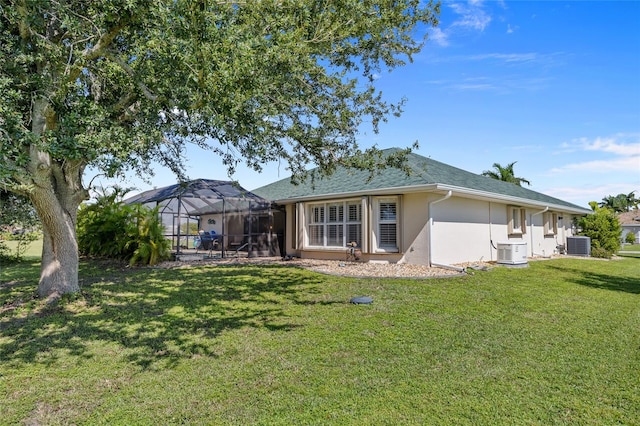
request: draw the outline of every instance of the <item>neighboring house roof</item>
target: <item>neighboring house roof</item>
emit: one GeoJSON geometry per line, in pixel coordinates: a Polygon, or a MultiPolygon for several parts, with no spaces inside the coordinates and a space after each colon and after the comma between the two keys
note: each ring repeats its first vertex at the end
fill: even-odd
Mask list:
{"type": "Polygon", "coordinates": [[[636,226],[640,226],[640,210],[635,210],[618,214],[618,219],[621,225],[636,226]]]}
{"type": "MultiPolygon", "coordinates": [[[[473,173],[436,161],[414,153],[409,153],[407,165],[411,171],[408,175],[402,170],[394,168],[387,168],[371,176],[369,171],[356,170],[339,167],[331,176],[316,178],[315,182],[308,180],[298,185],[292,185],[289,177],[254,190],[255,194],[281,204],[339,196],[356,195],[393,194],[423,191],[451,191],[455,194],[471,198],[495,200],[522,205],[538,206],[578,214],[589,214],[591,210],[526,188],[473,173]]],[[[397,151],[397,147],[383,151],[387,153],[397,151]]]]}

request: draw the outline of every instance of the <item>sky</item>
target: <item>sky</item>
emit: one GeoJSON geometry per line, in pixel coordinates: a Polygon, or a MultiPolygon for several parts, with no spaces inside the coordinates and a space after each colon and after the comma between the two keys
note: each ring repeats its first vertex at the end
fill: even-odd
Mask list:
{"type": "MultiPolygon", "coordinates": [[[[634,192],[640,197],[640,1],[443,1],[439,27],[426,29],[428,38],[423,49],[410,64],[390,72],[381,72],[375,82],[386,100],[393,102],[406,98],[403,115],[382,124],[378,135],[363,127],[359,139],[361,149],[375,145],[379,148],[406,147],[419,143],[416,153],[478,174],[491,169],[494,163],[505,165],[515,161],[515,174],[531,182],[530,189],[586,207],[589,201],[601,201],[604,196],[634,192]]],[[[192,147],[187,150],[187,174],[189,178],[228,179],[226,171],[214,154],[192,147]]],[[[239,167],[233,177],[246,189],[251,190],[289,176],[285,164],[267,164],[262,173],[239,167]]],[[[157,166],[152,186],[132,176],[114,183],[141,191],[177,183],[172,172],[157,166]]],[[[93,184],[109,185],[115,182],[98,179],[93,184]]]]}

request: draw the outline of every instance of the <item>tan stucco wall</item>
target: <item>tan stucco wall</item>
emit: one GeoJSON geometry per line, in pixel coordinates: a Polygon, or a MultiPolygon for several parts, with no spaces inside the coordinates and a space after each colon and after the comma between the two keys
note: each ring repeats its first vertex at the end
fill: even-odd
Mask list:
{"type": "Polygon", "coordinates": [[[440,264],[451,264],[471,261],[492,260],[492,253],[491,244],[492,234],[499,231],[504,226],[500,223],[493,223],[497,220],[503,221],[498,212],[491,212],[493,224],[489,226],[489,202],[452,197],[449,199],[432,205],[432,262],[440,264]]]}
{"type": "Polygon", "coordinates": [[[423,265],[428,265],[428,198],[426,193],[416,193],[403,195],[401,214],[402,221],[401,230],[402,235],[401,242],[401,248],[402,256],[400,262],[423,265]]]}
{"type": "MultiPolygon", "coordinates": [[[[543,209],[525,209],[526,223],[526,233],[520,236],[508,235],[508,204],[459,197],[455,196],[432,205],[431,244],[431,262],[439,264],[455,264],[478,261],[495,261],[497,257],[497,244],[503,242],[514,242],[523,241],[527,243],[528,256],[536,255],[549,256],[557,252],[557,244],[566,244],[566,237],[571,235],[572,215],[555,212],[559,215],[557,235],[551,236],[544,236],[543,214],[535,214],[543,209]]],[[[364,260],[377,260],[427,265],[429,261],[429,203],[442,198],[442,194],[422,193],[403,194],[400,200],[400,228],[400,253],[365,253],[364,260]]],[[[321,250],[303,250],[304,215],[299,213],[296,220],[296,205],[287,205],[286,210],[286,253],[303,258],[341,259],[345,258],[345,249],[321,250]],[[294,239],[298,240],[294,248],[294,239]],[[295,235],[296,228],[299,235],[295,235]]]]}

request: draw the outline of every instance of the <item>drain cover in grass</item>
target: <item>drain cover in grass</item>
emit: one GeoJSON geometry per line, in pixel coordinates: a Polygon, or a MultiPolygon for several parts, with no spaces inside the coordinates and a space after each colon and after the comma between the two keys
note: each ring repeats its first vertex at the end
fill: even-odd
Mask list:
{"type": "Polygon", "coordinates": [[[355,304],[371,304],[373,301],[374,300],[370,297],[366,296],[357,296],[350,299],[350,303],[355,304]]]}

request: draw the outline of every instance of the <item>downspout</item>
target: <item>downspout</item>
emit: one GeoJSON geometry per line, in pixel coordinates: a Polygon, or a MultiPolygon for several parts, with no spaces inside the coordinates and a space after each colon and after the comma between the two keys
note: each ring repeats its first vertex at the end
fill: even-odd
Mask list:
{"type": "MultiPolygon", "coordinates": [[[[531,230],[530,229],[531,238],[531,255],[532,257],[537,255],[540,256],[542,255],[534,253],[534,238],[533,234],[534,228],[533,217],[547,212],[549,209],[548,205],[546,208],[538,212],[534,213],[531,214],[531,226],[530,224],[531,230]]],[[[543,228],[544,226],[544,221],[543,223],[543,228]]]]}
{"type": "Polygon", "coordinates": [[[453,191],[449,190],[446,195],[441,198],[432,201],[428,203],[428,213],[429,217],[428,226],[428,233],[429,237],[428,241],[429,265],[431,267],[437,267],[447,269],[451,269],[460,272],[465,272],[464,268],[457,267],[452,265],[438,264],[433,262],[432,247],[433,247],[432,238],[433,217],[432,214],[432,206],[435,204],[446,200],[452,196],[452,192],[453,191]]]}

